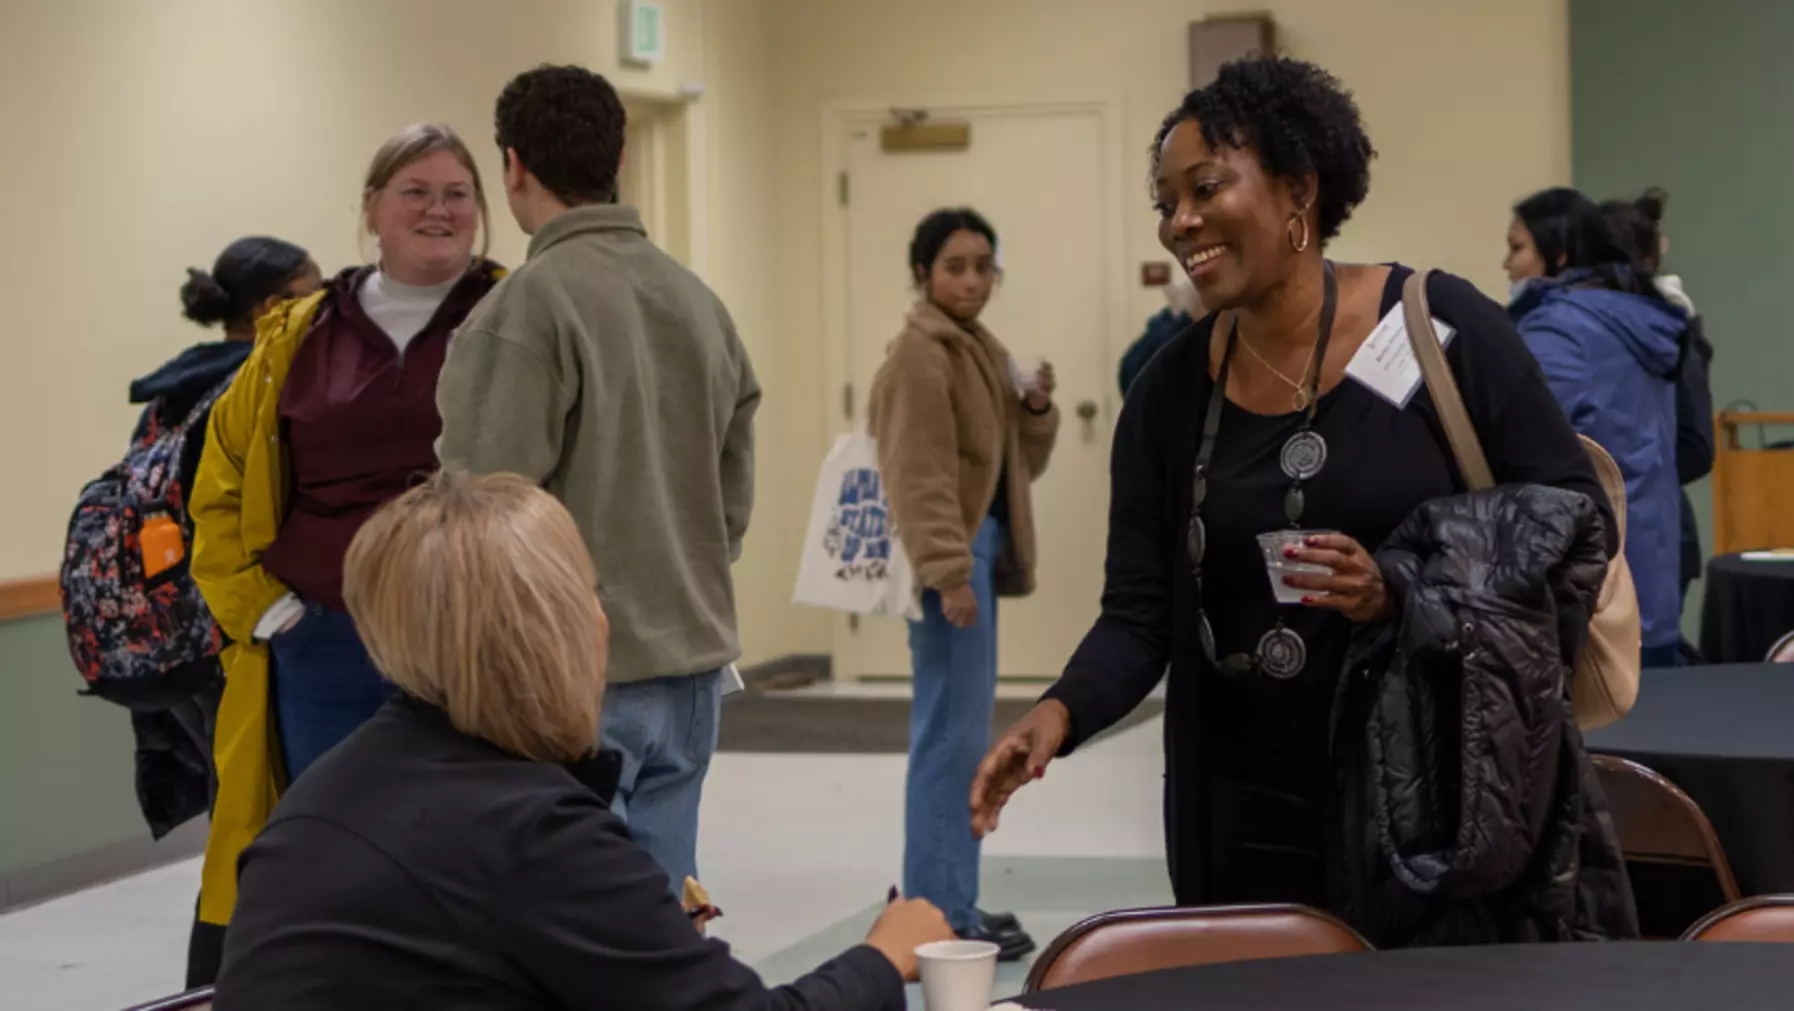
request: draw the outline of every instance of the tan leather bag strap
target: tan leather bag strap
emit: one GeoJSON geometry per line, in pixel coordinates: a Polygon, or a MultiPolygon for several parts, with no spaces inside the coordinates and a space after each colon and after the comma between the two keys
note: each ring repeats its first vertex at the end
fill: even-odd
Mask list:
{"type": "Polygon", "coordinates": [[[1403,300],[1406,328],[1415,357],[1460,471],[1471,492],[1494,487],[1495,481],[1454,377],[1451,372],[1433,324],[1426,293],[1426,281],[1430,271],[1415,270],[1404,283],[1403,300]]]}

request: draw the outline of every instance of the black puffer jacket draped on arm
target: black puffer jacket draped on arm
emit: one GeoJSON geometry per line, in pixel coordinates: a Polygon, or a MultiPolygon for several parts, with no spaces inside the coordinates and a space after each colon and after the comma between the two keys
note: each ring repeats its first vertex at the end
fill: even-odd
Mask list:
{"type": "Polygon", "coordinates": [[[1400,611],[1393,621],[1361,626],[1355,634],[1334,707],[1333,746],[1338,777],[1329,864],[1330,905],[1379,947],[1631,938],[1639,932],[1618,838],[1572,712],[1568,684],[1607,565],[1602,516],[1587,495],[1525,484],[1429,501],[1402,524],[1375,555],[1400,611]]]}

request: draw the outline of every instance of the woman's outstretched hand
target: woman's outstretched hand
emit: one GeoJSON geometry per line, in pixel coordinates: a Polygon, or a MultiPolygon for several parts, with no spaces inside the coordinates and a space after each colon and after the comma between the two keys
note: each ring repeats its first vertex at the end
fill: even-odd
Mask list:
{"type": "Polygon", "coordinates": [[[1283,577],[1286,585],[1313,592],[1302,600],[1305,606],[1338,611],[1355,622],[1367,622],[1387,617],[1391,605],[1380,569],[1372,556],[1354,538],[1341,534],[1319,534],[1307,538],[1302,548],[1287,548],[1284,556],[1290,561],[1327,567],[1333,571],[1330,575],[1311,574],[1294,574],[1283,577]]]}
{"type": "Polygon", "coordinates": [[[1049,699],[1038,704],[1024,717],[1003,734],[980,765],[974,780],[971,797],[972,825],[975,836],[982,838],[998,829],[1000,813],[1015,791],[1043,776],[1047,765],[1059,751],[1070,731],[1070,714],[1062,702],[1049,699]]]}

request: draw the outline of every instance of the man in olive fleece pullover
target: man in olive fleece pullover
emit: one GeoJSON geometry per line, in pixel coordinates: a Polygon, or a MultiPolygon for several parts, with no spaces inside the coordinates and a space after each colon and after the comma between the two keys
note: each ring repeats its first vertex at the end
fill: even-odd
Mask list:
{"type": "Polygon", "coordinates": [[[761,392],[726,309],[704,283],[650,242],[636,210],[615,202],[626,117],[616,93],[602,77],[577,67],[545,67],[518,76],[499,98],[496,117],[508,202],[521,228],[532,237],[526,262],[488,295],[456,333],[438,385],[442,464],[478,472],[512,471],[538,481],[563,501],[578,523],[599,574],[598,592],[611,623],[609,682],[604,708],[604,747],[621,752],[624,772],[612,808],[667,872],[674,890],[696,872],[696,833],[702,784],[716,741],[724,669],[739,657],[731,563],[739,556],[753,501],[753,418],[761,392]]]}

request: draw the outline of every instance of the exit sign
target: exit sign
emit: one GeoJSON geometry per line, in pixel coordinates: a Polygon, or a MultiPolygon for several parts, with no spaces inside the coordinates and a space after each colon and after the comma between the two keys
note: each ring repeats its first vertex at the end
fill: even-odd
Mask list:
{"type": "Polygon", "coordinates": [[[622,51],[620,55],[624,62],[637,65],[651,65],[665,59],[665,24],[662,4],[637,0],[622,0],[619,4],[620,22],[619,37],[622,51]]]}

